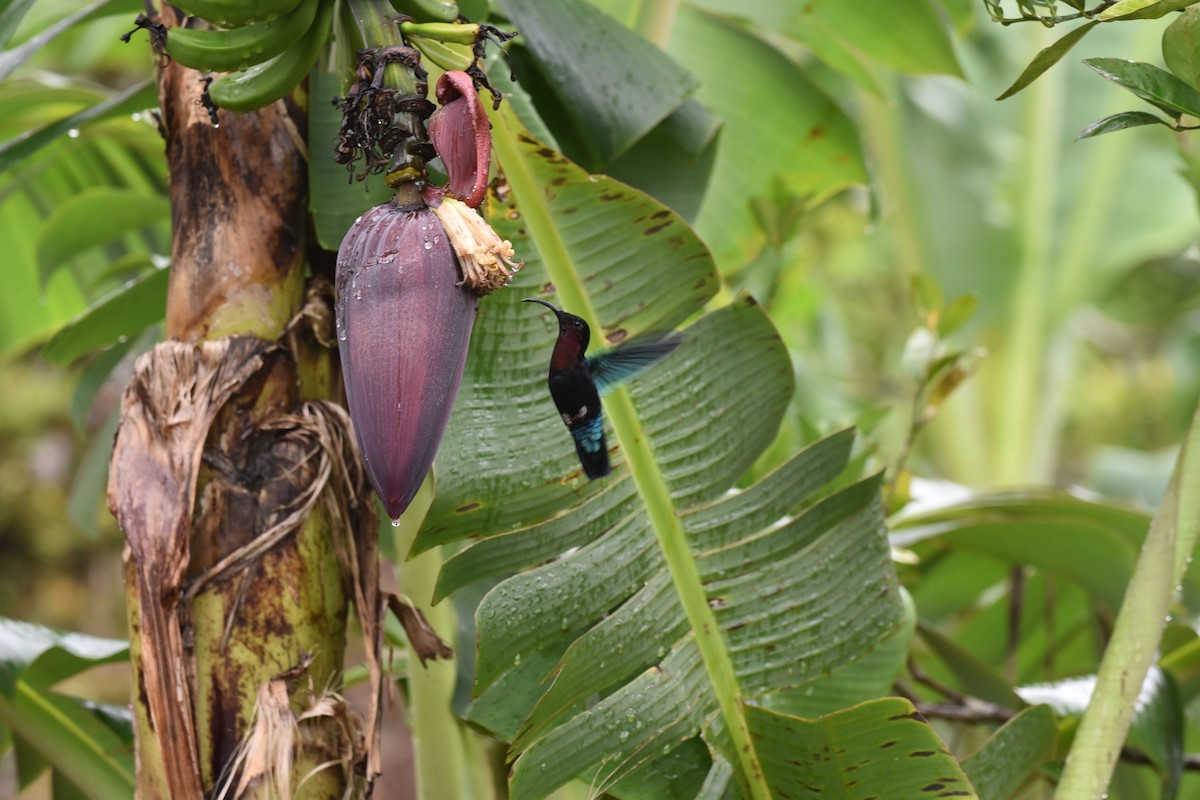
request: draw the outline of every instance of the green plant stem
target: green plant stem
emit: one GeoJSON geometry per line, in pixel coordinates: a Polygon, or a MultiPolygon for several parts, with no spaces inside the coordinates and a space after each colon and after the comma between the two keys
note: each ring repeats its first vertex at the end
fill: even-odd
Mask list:
{"type": "MultiPolygon", "coordinates": [[[[758,800],[770,800],[771,794],[766,783],[744,713],[743,700],[730,655],[704,591],[699,572],[663,476],[628,392],[619,389],[606,400],[608,415],[622,447],[697,644],[751,798],[758,800]]],[[[601,327],[574,265],[574,260],[551,220],[542,188],[536,184],[521,158],[516,145],[516,135],[523,128],[508,104],[495,114],[489,111],[493,124],[494,149],[529,230],[564,307],[584,318],[596,331],[601,327]]]]}
{"type": "Polygon", "coordinates": [[[648,41],[665,50],[669,43],[679,5],[679,0],[643,0],[637,6],[633,29],[648,41]]]}
{"type": "MultiPolygon", "coordinates": [[[[456,659],[432,660],[423,664],[410,645],[408,651],[408,688],[409,726],[412,734],[418,800],[470,800],[473,796],[470,783],[471,766],[467,759],[463,730],[455,715],[451,704],[457,676],[456,659]]],[[[397,583],[443,640],[453,642],[457,623],[457,614],[451,601],[429,606],[442,558],[442,548],[435,547],[396,566],[397,583]]],[[[408,553],[433,498],[432,483],[427,479],[395,529],[396,553],[408,553]]]]}
{"type": "Polygon", "coordinates": [[[11,698],[0,692],[0,721],[29,743],[87,797],[99,800],[133,796],[136,784],[134,774],[106,751],[104,747],[58,708],[43,694],[22,681],[17,681],[11,698]]]}
{"type": "MultiPolygon", "coordinates": [[[[999,379],[992,437],[997,449],[991,479],[1002,484],[1045,482],[1050,479],[1051,465],[1045,462],[1033,463],[1033,443],[1037,428],[1037,403],[1046,369],[1045,352],[1050,281],[1053,202],[1056,195],[1058,142],[1062,136],[1061,109],[1064,98],[1062,73],[1051,73],[1031,86],[1026,118],[1024,173],[1020,185],[1025,189],[1018,204],[1022,212],[1020,219],[1021,258],[1006,330],[1010,337],[998,354],[999,379]]],[[[1048,46],[1050,38],[1044,31],[1035,46],[1048,46]]]]}
{"type": "Polygon", "coordinates": [[[1168,489],[1150,527],[1099,670],[1096,685],[1073,742],[1056,796],[1062,800],[1089,800],[1103,796],[1121,751],[1147,672],[1155,660],[1165,620],[1200,530],[1200,411],[1195,415],[1179,454],[1168,489]]]}
{"type": "MultiPolygon", "coordinates": [[[[862,134],[878,171],[884,195],[891,236],[887,244],[895,260],[897,271],[907,276],[931,272],[929,266],[934,258],[927,239],[922,200],[913,175],[903,126],[895,104],[865,91],[858,91],[856,99],[863,118],[862,134]]],[[[947,471],[954,479],[973,484],[983,483],[986,476],[979,454],[988,450],[977,402],[972,402],[974,381],[957,390],[922,435],[936,440],[936,450],[949,461],[947,471]]],[[[894,96],[900,92],[893,79],[893,85],[885,87],[886,96],[894,96]]]]}
{"type": "MultiPolygon", "coordinates": [[[[1096,243],[1103,240],[1102,232],[1113,216],[1113,198],[1120,195],[1121,166],[1128,163],[1130,152],[1139,140],[1134,136],[1111,136],[1092,140],[1089,146],[1089,167],[1078,190],[1074,191],[1069,220],[1056,257],[1052,298],[1047,310],[1051,316],[1047,323],[1052,326],[1045,385],[1039,396],[1039,420],[1033,442],[1033,463],[1046,465],[1047,472],[1052,472],[1058,463],[1065,406],[1078,370],[1078,336],[1069,328],[1070,316],[1081,304],[1092,300],[1096,289],[1096,264],[1104,255],[1096,251],[1096,243]]],[[[1159,37],[1158,30],[1147,27],[1138,41],[1136,52],[1151,52],[1159,37]]],[[[1104,116],[1115,113],[1126,107],[1127,101],[1114,93],[1104,116]]]]}

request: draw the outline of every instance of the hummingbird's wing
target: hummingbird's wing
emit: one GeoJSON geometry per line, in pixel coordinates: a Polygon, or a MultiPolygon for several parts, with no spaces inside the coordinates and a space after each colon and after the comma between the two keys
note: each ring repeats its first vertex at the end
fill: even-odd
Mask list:
{"type": "Polygon", "coordinates": [[[587,363],[593,379],[601,395],[609,393],[621,383],[631,378],[674,351],[683,340],[682,334],[675,331],[646,334],[616,347],[588,358],[587,363]]]}

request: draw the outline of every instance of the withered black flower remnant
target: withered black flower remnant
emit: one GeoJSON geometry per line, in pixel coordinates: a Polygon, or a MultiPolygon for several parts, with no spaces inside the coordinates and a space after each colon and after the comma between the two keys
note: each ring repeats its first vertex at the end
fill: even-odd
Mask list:
{"type": "Polygon", "coordinates": [[[420,65],[420,54],[407,46],[394,45],[361,51],[358,55],[355,81],[350,87],[346,97],[334,100],[344,117],[335,144],[335,161],[346,166],[352,179],[362,180],[369,174],[378,174],[388,168],[396,154],[410,154],[426,161],[436,154],[427,139],[422,123],[436,108],[425,96],[427,89],[427,74],[420,65]],[[412,94],[404,93],[383,83],[390,64],[402,65],[410,70],[412,94]],[[353,166],[361,158],[364,162],[364,171],[356,174],[353,166]]]}
{"type": "Polygon", "coordinates": [[[461,380],[476,309],[476,297],[458,285],[461,279],[452,247],[437,217],[422,202],[406,205],[396,201],[369,210],[353,226],[342,242],[337,261],[337,329],[349,408],[371,480],[393,520],[406,509],[427,474],[441,440],[461,380]]]}

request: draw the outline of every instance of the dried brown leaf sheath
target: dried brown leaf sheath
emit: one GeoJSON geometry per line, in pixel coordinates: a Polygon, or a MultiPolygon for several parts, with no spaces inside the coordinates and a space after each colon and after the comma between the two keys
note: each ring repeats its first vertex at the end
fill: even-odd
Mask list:
{"type": "Polygon", "coordinates": [[[226,401],[263,366],[265,357],[275,347],[257,339],[239,338],[206,343],[196,346],[168,341],[140,358],[124,395],[119,432],[115,442],[108,487],[109,507],[127,536],[127,558],[132,559],[140,608],[140,649],[142,682],[151,721],[164,752],[167,788],[171,797],[198,798],[202,795],[191,686],[180,666],[185,663],[185,646],[177,612],[184,575],[189,563],[193,502],[204,443],[214,419],[226,401]]]}
{"type": "MultiPolygon", "coordinates": [[[[307,402],[254,423],[244,416],[246,390],[254,398],[272,375],[289,374],[290,359],[279,346],[244,336],[194,345],[168,341],[140,359],[124,399],[110,476],[109,504],[127,536],[127,574],[137,590],[134,655],[139,677],[139,706],[144,706],[155,736],[150,742],[139,740],[139,754],[160,749],[165,788],[152,797],[199,798],[236,757],[266,671],[305,663],[304,678],[324,687],[341,668],[347,597],[353,597],[367,642],[366,651],[374,690],[354,775],[345,770],[343,785],[370,780],[380,771],[377,742],[382,680],[378,654],[381,632],[373,505],[357,502],[367,487],[345,410],[323,401],[307,402]],[[247,538],[228,538],[241,529],[228,521],[239,516],[253,519],[247,538]]],[[[329,760],[318,739],[305,738],[296,769],[329,760]]]]}

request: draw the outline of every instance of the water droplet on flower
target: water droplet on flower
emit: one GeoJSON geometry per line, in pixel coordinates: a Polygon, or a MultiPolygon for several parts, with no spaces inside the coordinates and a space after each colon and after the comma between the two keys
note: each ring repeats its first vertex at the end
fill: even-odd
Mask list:
{"type": "Polygon", "coordinates": [[[425,250],[431,250],[433,245],[433,242],[429,240],[425,240],[423,244],[425,250]]]}
{"type": "Polygon", "coordinates": [[[68,136],[71,138],[78,138],[80,135],[80,130],[73,128],[68,131],[68,136]]]}
{"type": "Polygon", "coordinates": [[[393,518],[391,522],[392,527],[399,527],[402,521],[398,518],[393,518]]]}

